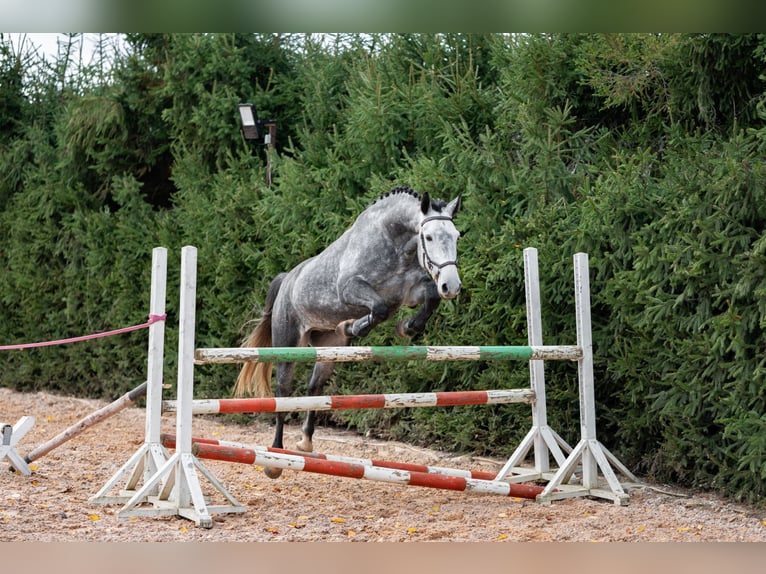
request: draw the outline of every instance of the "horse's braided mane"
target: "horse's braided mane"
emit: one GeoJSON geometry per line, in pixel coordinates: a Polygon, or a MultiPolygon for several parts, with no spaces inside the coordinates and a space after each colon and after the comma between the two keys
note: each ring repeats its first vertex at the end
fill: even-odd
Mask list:
{"type": "MultiPolygon", "coordinates": [[[[411,196],[419,202],[421,199],[421,195],[405,185],[395,187],[390,191],[382,194],[372,201],[371,205],[390,197],[397,196],[405,194],[411,196]]],[[[431,203],[432,209],[440,212],[446,204],[446,202],[440,199],[431,198],[431,203]]]]}

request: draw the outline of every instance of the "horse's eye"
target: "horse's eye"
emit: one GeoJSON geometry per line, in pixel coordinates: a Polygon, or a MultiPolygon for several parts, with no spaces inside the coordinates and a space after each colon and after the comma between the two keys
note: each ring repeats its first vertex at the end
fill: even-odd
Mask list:
{"type": "Polygon", "coordinates": [[[426,235],[425,238],[428,241],[432,241],[433,239],[434,238],[430,235],[426,235]]]}

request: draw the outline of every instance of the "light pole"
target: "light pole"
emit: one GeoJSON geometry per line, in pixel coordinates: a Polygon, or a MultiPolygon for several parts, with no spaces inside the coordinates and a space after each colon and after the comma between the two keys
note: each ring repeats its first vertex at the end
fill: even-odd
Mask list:
{"type": "Polygon", "coordinates": [[[266,183],[270,187],[272,183],[271,168],[271,154],[275,145],[277,121],[275,119],[263,120],[258,120],[257,111],[255,105],[248,103],[240,103],[238,106],[242,136],[247,140],[256,141],[256,143],[262,143],[267,145],[266,183]],[[263,132],[264,127],[268,127],[268,133],[263,132]]]}

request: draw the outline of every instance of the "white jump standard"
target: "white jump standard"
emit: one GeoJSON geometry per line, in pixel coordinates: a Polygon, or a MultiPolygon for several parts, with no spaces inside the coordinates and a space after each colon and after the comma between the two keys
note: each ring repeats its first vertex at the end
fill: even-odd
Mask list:
{"type": "MultiPolygon", "coordinates": [[[[165,321],[159,321],[149,326],[148,341],[146,407],[145,442],[96,494],[90,498],[90,502],[105,504],[112,503],[123,503],[132,497],[139,482],[149,480],[168,459],[170,455],[160,442],[160,424],[162,393],[165,321]],[[117,496],[108,494],[115,486],[124,481],[124,487],[117,496]]],[[[152,257],[151,290],[150,297],[150,314],[161,316],[165,314],[167,267],[167,249],[163,247],[153,248],[152,257]]],[[[149,493],[157,495],[158,488],[149,493]]]]}
{"type": "Polygon", "coordinates": [[[610,499],[619,504],[627,504],[629,498],[613,470],[612,465],[631,481],[638,482],[637,478],[609,451],[597,439],[591,323],[590,289],[587,254],[579,253],[574,256],[574,274],[576,309],[576,325],[578,346],[582,349],[582,357],[578,363],[581,439],[537,500],[546,501],[569,497],[586,495],[610,499]],[[581,485],[567,488],[571,477],[579,464],[581,465],[582,478],[581,485]],[[607,483],[607,488],[600,488],[598,477],[598,468],[602,471],[607,483]]]}
{"type": "MultiPolygon", "coordinates": [[[[532,410],[532,427],[498,474],[496,479],[505,479],[510,475],[523,476],[528,480],[549,478],[551,454],[559,467],[563,465],[565,460],[564,452],[569,453],[573,450],[547,423],[547,411],[544,368],[544,360],[529,360],[530,385],[535,397],[535,405],[532,410]],[[534,460],[534,469],[520,466],[532,449],[534,460]]],[[[543,346],[541,307],[537,251],[534,247],[523,250],[528,344],[534,346],[543,346]]],[[[582,350],[577,346],[578,359],[582,359],[582,350]]]]}

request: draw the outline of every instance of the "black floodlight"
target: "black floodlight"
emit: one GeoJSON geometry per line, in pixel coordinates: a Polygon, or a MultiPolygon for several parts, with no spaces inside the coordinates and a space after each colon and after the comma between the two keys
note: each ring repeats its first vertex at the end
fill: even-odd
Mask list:
{"type": "Polygon", "coordinates": [[[240,117],[241,128],[244,138],[248,140],[261,140],[259,120],[257,118],[257,112],[255,106],[249,103],[243,103],[238,106],[240,117]]]}

